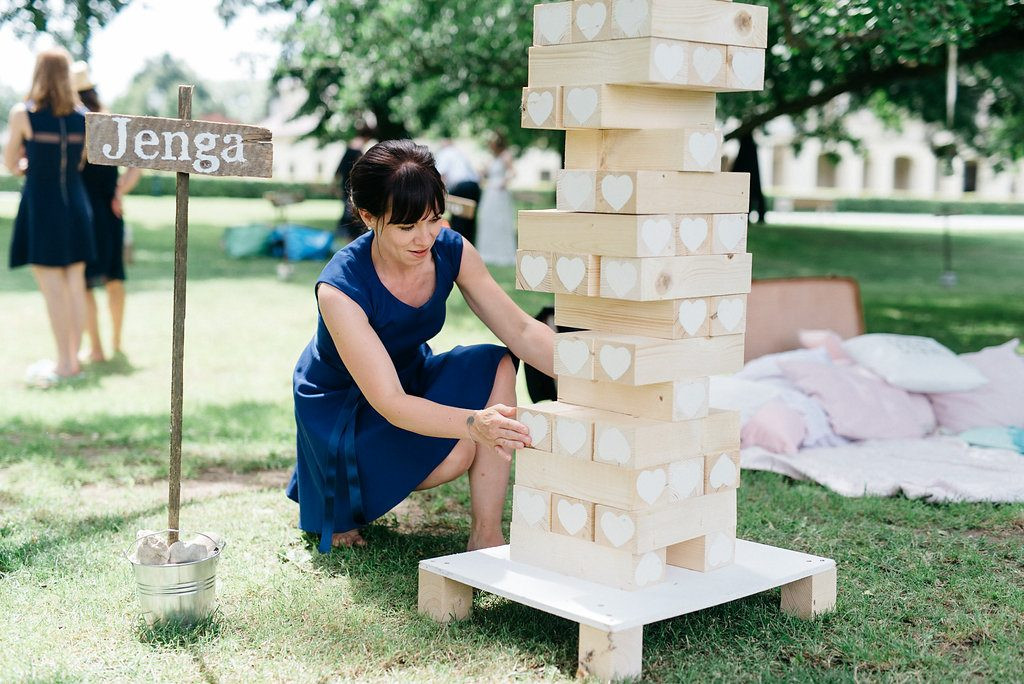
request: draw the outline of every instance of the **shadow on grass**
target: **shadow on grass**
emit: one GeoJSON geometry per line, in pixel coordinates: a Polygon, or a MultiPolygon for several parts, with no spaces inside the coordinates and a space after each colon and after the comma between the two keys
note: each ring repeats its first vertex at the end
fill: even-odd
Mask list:
{"type": "Polygon", "coordinates": [[[219,636],[222,627],[217,610],[211,615],[195,618],[186,617],[157,620],[151,626],[140,616],[136,628],[136,635],[140,642],[149,645],[178,650],[183,649],[191,650],[191,647],[209,642],[219,636]]]}

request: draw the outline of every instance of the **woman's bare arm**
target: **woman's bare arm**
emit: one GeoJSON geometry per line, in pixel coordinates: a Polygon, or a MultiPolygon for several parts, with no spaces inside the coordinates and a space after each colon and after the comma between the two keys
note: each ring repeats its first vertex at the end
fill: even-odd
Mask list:
{"type": "Polygon", "coordinates": [[[19,103],[14,105],[10,111],[8,129],[9,134],[7,144],[4,151],[4,164],[13,175],[20,176],[25,174],[22,162],[25,156],[24,141],[31,136],[31,130],[27,112],[23,103],[19,103]]]}

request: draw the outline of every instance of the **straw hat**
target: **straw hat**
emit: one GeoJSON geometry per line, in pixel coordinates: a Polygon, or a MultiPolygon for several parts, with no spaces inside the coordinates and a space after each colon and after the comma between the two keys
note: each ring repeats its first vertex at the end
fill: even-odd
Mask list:
{"type": "Polygon", "coordinates": [[[88,65],[83,61],[75,61],[71,67],[71,77],[73,88],[78,92],[94,89],[95,87],[88,73],[88,65]]]}

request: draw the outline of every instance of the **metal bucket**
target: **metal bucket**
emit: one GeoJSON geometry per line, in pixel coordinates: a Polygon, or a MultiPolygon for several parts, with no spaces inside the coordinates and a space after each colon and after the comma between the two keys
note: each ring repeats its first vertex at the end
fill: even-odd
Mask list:
{"type": "Polygon", "coordinates": [[[186,533],[175,530],[165,530],[140,537],[126,550],[125,557],[132,563],[140,602],[146,622],[151,625],[158,621],[169,620],[196,621],[211,615],[216,606],[215,590],[217,561],[226,544],[202,533],[186,533]],[[135,559],[135,549],[140,542],[148,537],[162,536],[166,542],[166,535],[173,531],[177,532],[183,541],[192,541],[199,537],[209,539],[217,547],[213,554],[202,560],[177,564],[143,565],[135,559]]]}

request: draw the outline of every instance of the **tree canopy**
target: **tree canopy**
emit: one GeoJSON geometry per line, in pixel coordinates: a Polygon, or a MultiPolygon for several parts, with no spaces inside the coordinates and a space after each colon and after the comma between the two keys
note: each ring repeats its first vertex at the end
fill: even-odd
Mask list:
{"type": "Polygon", "coordinates": [[[178,85],[187,83],[196,85],[193,96],[192,112],[195,118],[200,118],[205,114],[225,114],[225,109],[222,103],[212,97],[209,87],[199,77],[180,61],[166,53],[158,57],[147,60],[133,79],[127,91],[108,106],[112,111],[142,115],[169,117],[177,117],[178,109],[178,85]]]}

